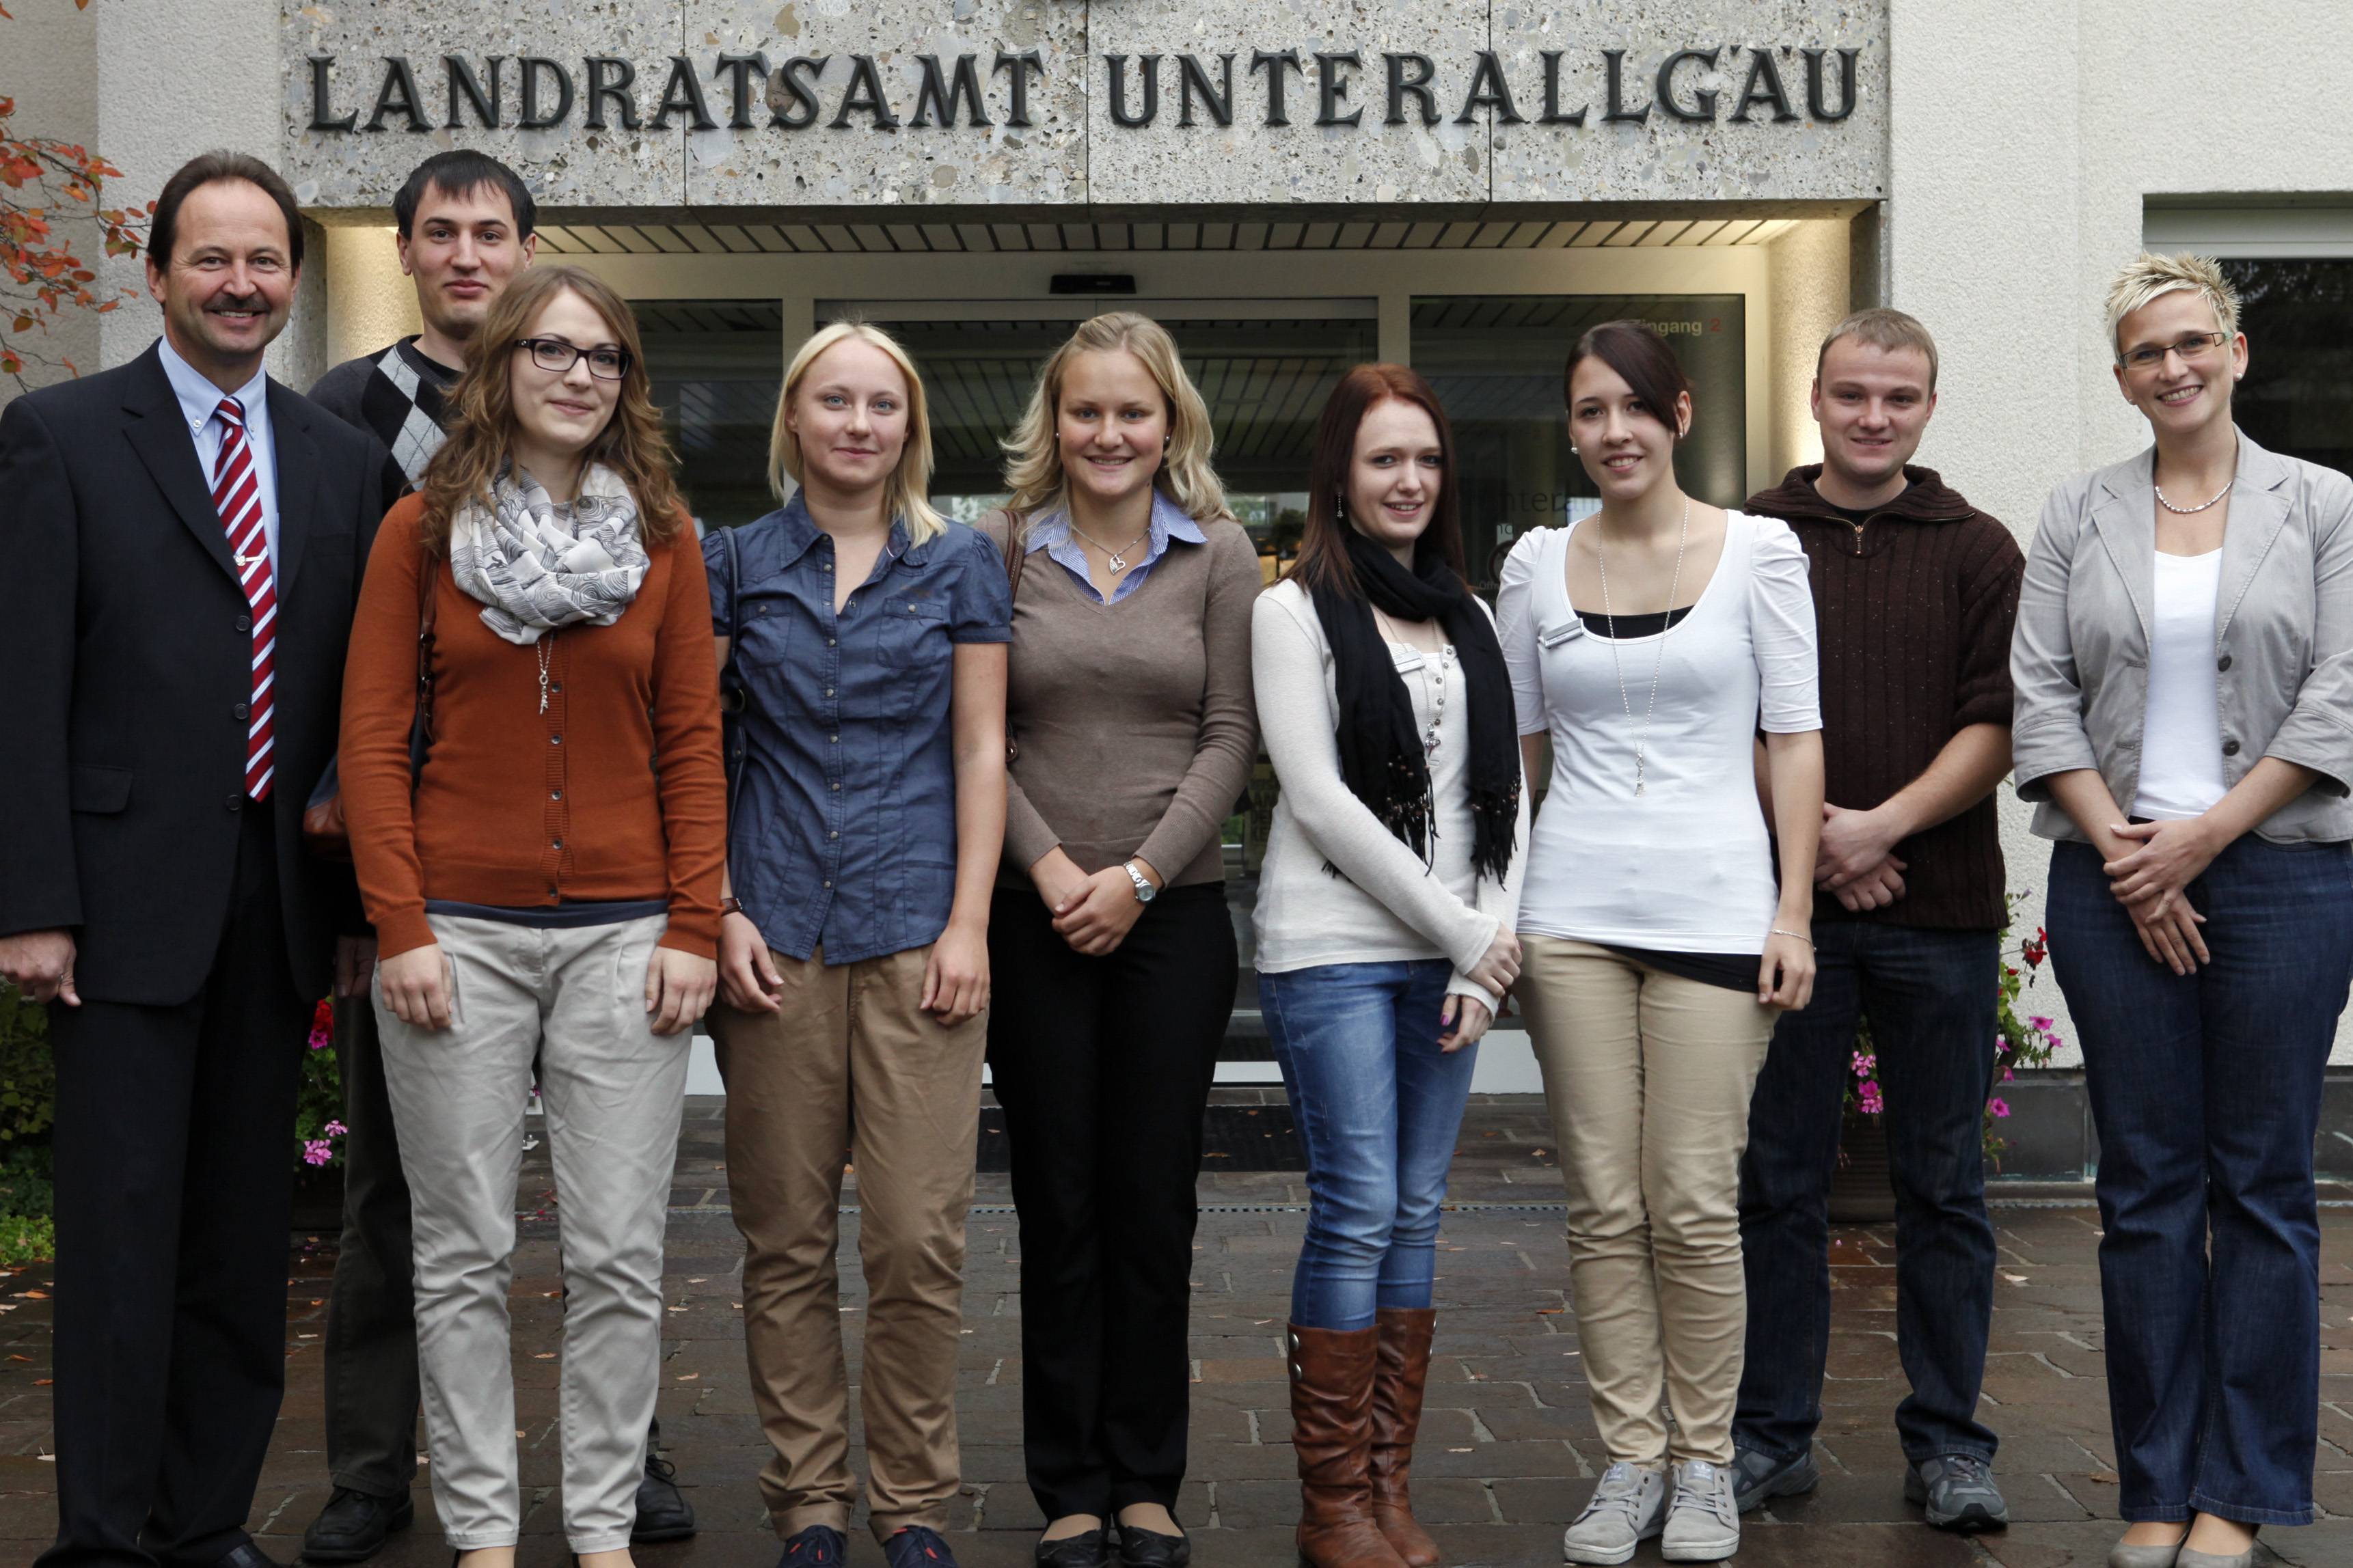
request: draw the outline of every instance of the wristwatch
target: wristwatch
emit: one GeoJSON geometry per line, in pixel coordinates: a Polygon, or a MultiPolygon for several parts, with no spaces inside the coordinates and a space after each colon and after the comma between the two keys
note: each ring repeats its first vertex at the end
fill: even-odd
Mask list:
{"type": "Polygon", "coordinates": [[[1124,864],[1123,868],[1127,872],[1134,885],[1136,899],[1140,903],[1148,905],[1156,896],[1158,890],[1154,885],[1137,868],[1133,860],[1124,864]]]}
{"type": "Polygon", "coordinates": [[[723,919],[725,915],[744,912],[740,899],[731,896],[722,899],[720,905],[720,911],[723,919]]]}

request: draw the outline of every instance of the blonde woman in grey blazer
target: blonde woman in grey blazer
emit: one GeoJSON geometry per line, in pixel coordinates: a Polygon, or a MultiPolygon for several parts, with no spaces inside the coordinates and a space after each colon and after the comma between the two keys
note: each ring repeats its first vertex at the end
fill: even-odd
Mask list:
{"type": "Polygon", "coordinates": [[[2231,393],[2248,363],[2233,290],[2211,260],[2144,256],[2123,271],[2108,299],[2118,387],[2151,424],[2152,449],[2053,490],[2029,556],[2013,647],[2015,784],[2053,847],[2047,919],[2053,965],[2076,1024],[2102,1152],[2098,1175],[2106,1353],[2125,1535],[2111,1551],[2111,1568],[2248,1568],[2258,1527],[2310,1522],[2318,1389],[2318,1245],[2312,1152],[2324,1072],[2353,956],[2353,482],[2339,473],[2266,451],[2234,427],[2231,393]]]}

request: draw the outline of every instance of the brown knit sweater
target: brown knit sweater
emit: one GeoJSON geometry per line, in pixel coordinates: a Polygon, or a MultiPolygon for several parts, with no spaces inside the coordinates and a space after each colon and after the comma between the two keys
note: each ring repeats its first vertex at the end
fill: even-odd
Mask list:
{"type": "MultiPolygon", "coordinates": [[[[1015,596],[1008,694],[1008,806],[1000,884],[1028,888],[1029,868],[1058,845],[1088,874],[1140,855],[1172,886],[1219,881],[1224,878],[1219,830],[1250,777],[1258,746],[1250,666],[1250,616],[1262,580],[1254,547],[1240,525],[1223,520],[1204,524],[1205,544],[1173,540],[1144,584],[1117,604],[1101,604],[1043,550],[1027,557],[1015,596]]],[[[1002,549],[1008,520],[1000,510],[982,521],[981,528],[1002,549]]]]}
{"type": "MultiPolygon", "coordinates": [[[[1750,497],[1745,510],[1787,521],[1807,553],[1817,611],[1827,800],[1854,810],[1876,807],[1920,774],[1954,734],[1971,723],[2010,723],[2013,698],[2007,662],[2024,561],[2008,527],[1971,506],[1928,468],[1906,467],[1910,488],[1858,528],[1819,497],[1812,485],[1820,467],[1794,468],[1779,487],[1750,497]]],[[[1875,911],[1850,912],[1833,898],[1818,899],[1815,917],[1954,930],[1996,930],[2006,924],[2005,880],[1994,798],[1989,795],[1953,818],[1901,842],[1894,853],[1906,863],[1905,897],[1875,911]]]]}
{"type": "Polygon", "coordinates": [[[649,550],[649,566],[637,597],[613,626],[565,628],[550,642],[547,696],[543,709],[537,648],[506,644],[480,622],[481,605],[459,589],[444,554],[427,563],[419,552],[423,498],[412,493],[392,508],[377,532],[355,617],[344,679],[340,773],[359,883],[385,958],[434,942],[424,910],[427,899],[515,908],[553,907],[563,901],[667,899],[670,919],[660,946],[715,957],[725,827],[716,663],[702,559],[691,528],[649,550]],[[427,762],[412,792],[407,742],[417,701],[418,574],[432,571],[436,601],[433,733],[427,762]]]}

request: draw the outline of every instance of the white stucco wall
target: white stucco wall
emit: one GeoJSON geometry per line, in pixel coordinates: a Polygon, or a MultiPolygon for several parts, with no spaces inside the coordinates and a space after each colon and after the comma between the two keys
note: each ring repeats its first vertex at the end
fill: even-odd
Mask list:
{"type": "Polygon", "coordinates": [[[1810,410],[1810,393],[1820,340],[1849,312],[1849,222],[1841,219],[1803,221],[1768,247],[1772,328],[1769,342],[1770,450],[1769,473],[1775,481],[1791,467],[1820,461],[1822,443],[1810,410]]]}
{"type": "MultiPolygon", "coordinates": [[[[2029,541],[2044,495],[2064,476],[2126,457],[2147,443],[2146,427],[2115,391],[2100,304],[2113,269],[2140,250],[2145,198],[2197,194],[2342,191],[2353,183],[2353,123],[2333,111],[2348,56],[2343,26],[2315,28],[2320,12],[2353,22],[2344,0],[2243,0],[2227,7],[2180,0],[2084,0],[2028,8],[2005,0],[1891,0],[1891,193],[1887,212],[1889,302],[1922,317],[1940,339],[1943,395],[1922,458],[2029,541]]],[[[2029,892],[2020,923],[2039,925],[2048,849],[2026,831],[2026,811],[2006,797],[2003,836],[2013,889],[2029,892]]],[[[2036,1005],[2073,1037],[2054,985],[2046,980],[2036,1005]]],[[[2353,1061],[2353,1033],[2341,1026],[2336,1061],[2353,1061]]]]}
{"type": "MultiPolygon", "coordinates": [[[[95,141],[100,153],[125,173],[125,189],[150,199],[175,168],[197,153],[218,148],[251,153],[277,164],[283,150],[279,87],[279,19],[275,6],[254,0],[91,0],[96,30],[95,141]]],[[[101,321],[101,346],[106,364],[122,363],[145,347],[161,330],[160,312],[144,293],[142,262],[117,260],[106,268],[106,278],[139,289],[139,297],[101,321]]],[[[322,322],[304,322],[298,309],[297,322],[269,352],[270,371],[296,384],[308,384],[322,322]]],[[[305,279],[305,305],[318,300],[324,268],[305,279]]]]}

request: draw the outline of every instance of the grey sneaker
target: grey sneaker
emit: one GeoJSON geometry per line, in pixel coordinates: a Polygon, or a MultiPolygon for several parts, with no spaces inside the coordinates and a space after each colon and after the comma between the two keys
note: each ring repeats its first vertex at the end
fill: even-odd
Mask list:
{"type": "Polygon", "coordinates": [[[1626,1563],[1633,1555],[1639,1542],[1660,1533],[1665,1510],[1666,1486],[1663,1475],[1622,1462],[1612,1464],[1601,1478],[1590,1500],[1563,1535],[1564,1562],[1575,1564],[1609,1565],[1626,1563]]]}
{"type": "Polygon", "coordinates": [[[1964,1531],[2005,1528],[2008,1522],[2006,1504],[1989,1472],[1987,1461],[1973,1455],[1957,1454],[1934,1457],[1907,1467],[1905,1482],[1905,1500],[1924,1504],[1927,1522],[1937,1528],[1964,1531]]]}
{"type": "Polygon", "coordinates": [[[1739,1547],[1740,1525],[1734,1496],[1732,1470],[1704,1460],[1688,1460],[1673,1466],[1673,1491],[1662,1536],[1661,1553],[1667,1562],[1714,1562],[1733,1556],[1739,1547]]]}
{"type": "Polygon", "coordinates": [[[1820,1473],[1810,1449],[1789,1458],[1781,1458],[1754,1448],[1737,1447],[1732,1470],[1736,1510],[1743,1514],[1752,1511],[1772,1498],[1802,1494],[1817,1489],[1820,1473]]]}

